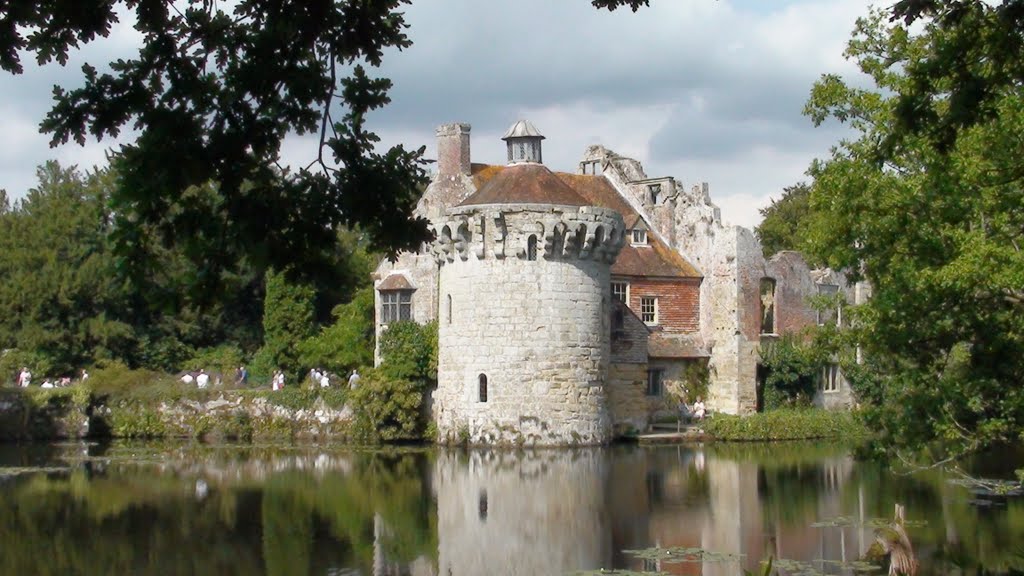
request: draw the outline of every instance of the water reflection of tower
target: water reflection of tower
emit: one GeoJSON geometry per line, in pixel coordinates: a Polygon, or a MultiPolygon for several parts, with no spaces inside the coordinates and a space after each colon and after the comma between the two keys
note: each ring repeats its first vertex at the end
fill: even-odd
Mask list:
{"type": "Polygon", "coordinates": [[[558,575],[609,565],[610,534],[604,502],[608,455],[599,450],[575,450],[520,453],[483,451],[442,453],[436,460],[434,478],[438,509],[439,575],[444,576],[470,576],[479,574],[540,575],[558,575]]]}

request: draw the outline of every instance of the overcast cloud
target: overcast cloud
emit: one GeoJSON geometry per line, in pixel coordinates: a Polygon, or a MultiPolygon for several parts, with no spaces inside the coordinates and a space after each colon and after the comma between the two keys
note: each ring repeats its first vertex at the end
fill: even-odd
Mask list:
{"type": "MultiPolygon", "coordinates": [[[[434,128],[441,123],[458,121],[472,123],[473,161],[501,163],[505,156],[500,136],[517,118],[527,117],[546,135],[544,159],[553,170],[573,171],[586,146],[597,143],[642,161],[649,176],[673,175],[688,186],[706,181],[726,220],[751,227],[759,221],[758,209],[780,194],[783,187],[799,182],[813,157],[822,157],[844,133],[838,125],[816,128],[800,114],[812,84],[824,72],[853,77],[856,69],[841,56],[856,18],[868,13],[866,0],[651,0],[652,7],[637,13],[596,11],[587,0],[416,0],[408,10],[413,47],[389,55],[379,73],[393,79],[392,104],[370,119],[385,144],[427,145],[429,156],[434,154],[434,128]]],[[[29,59],[24,76],[4,76],[0,98],[0,117],[5,133],[0,142],[0,187],[19,198],[35,183],[35,167],[51,157],[85,168],[104,163],[104,151],[117,141],[52,148],[36,128],[48,109],[52,84],[75,86],[80,79],[79,64],[86,60],[97,65],[126,54],[139,40],[134,30],[122,25],[110,38],[90,47],[68,67],[33,67],[29,59]]],[[[314,155],[314,140],[291,137],[282,152],[283,161],[304,166],[314,155]]]]}

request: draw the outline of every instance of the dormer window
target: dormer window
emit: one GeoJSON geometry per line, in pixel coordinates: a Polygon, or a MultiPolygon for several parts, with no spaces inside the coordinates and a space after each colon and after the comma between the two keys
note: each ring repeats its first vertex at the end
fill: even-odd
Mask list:
{"type": "Polygon", "coordinates": [[[643,229],[633,229],[631,232],[631,244],[634,246],[646,246],[648,243],[647,230],[643,229]]]}

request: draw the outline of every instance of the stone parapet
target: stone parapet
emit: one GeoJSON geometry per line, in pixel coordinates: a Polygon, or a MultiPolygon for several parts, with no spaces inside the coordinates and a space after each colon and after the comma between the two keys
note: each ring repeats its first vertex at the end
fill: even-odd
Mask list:
{"type": "Polygon", "coordinates": [[[533,237],[535,254],[548,260],[593,259],[610,265],[614,262],[625,242],[625,228],[621,215],[613,210],[589,206],[580,207],[537,204],[503,204],[499,205],[477,205],[455,208],[433,223],[435,238],[430,250],[440,264],[450,263],[458,259],[465,261],[472,255],[477,259],[514,257],[529,260],[531,253],[530,242],[533,237]]]}

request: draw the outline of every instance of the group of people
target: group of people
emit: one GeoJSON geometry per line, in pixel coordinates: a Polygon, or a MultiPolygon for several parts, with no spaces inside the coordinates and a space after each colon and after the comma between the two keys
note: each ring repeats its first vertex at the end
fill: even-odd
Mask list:
{"type": "Polygon", "coordinates": [[[275,370],[272,376],[271,382],[272,388],[275,391],[284,389],[285,383],[285,373],[281,370],[275,370]]]}
{"type": "MultiPolygon", "coordinates": [[[[195,383],[198,388],[202,389],[209,386],[211,375],[201,368],[198,373],[192,372],[185,372],[180,376],[180,380],[187,384],[195,383]]],[[[331,387],[332,377],[326,370],[315,368],[310,370],[309,377],[311,383],[314,387],[327,388],[331,387]]],[[[275,391],[285,389],[285,371],[277,369],[273,373],[271,379],[271,389],[275,391]]],[[[249,381],[249,373],[244,365],[236,369],[234,380],[237,386],[247,386],[249,381]]],[[[349,388],[355,388],[360,378],[358,371],[353,370],[348,380],[349,388]]],[[[218,376],[215,383],[220,384],[220,380],[218,376]]],[[[85,379],[89,376],[82,371],[85,379]]],[[[19,376],[19,385],[22,381],[19,376]]]]}
{"type": "Polygon", "coordinates": [[[707,416],[707,411],[706,406],[701,397],[698,396],[692,407],[686,404],[685,400],[680,402],[680,415],[683,420],[696,420],[701,421],[707,416]]]}
{"type": "Polygon", "coordinates": [[[205,371],[205,369],[201,369],[197,374],[195,374],[188,372],[184,373],[180,378],[183,383],[190,384],[195,382],[198,388],[204,389],[208,387],[210,383],[210,374],[205,371]]]}
{"type": "MultiPolygon", "coordinates": [[[[66,376],[58,378],[45,378],[40,386],[45,389],[70,386],[72,383],[72,378],[66,376]]],[[[16,386],[23,388],[30,387],[33,375],[27,367],[23,367],[16,378],[16,386]]],[[[79,382],[85,382],[89,377],[88,371],[82,369],[79,382]]]]}
{"type": "Polygon", "coordinates": [[[310,372],[310,377],[313,387],[330,388],[330,377],[327,372],[314,367],[310,372]]]}

